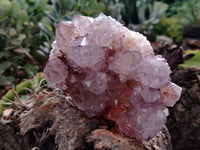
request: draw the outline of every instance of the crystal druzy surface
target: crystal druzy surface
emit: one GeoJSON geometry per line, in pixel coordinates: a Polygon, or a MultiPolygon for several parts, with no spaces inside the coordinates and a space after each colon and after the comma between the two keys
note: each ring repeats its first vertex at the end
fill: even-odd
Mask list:
{"type": "Polygon", "coordinates": [[[99,116],[103,116],[108,119],[113,120],[119,125],[120,130],[128,136],[132,137],[136,135],[145,140],[149,139],[162,129],[162,127],[165,123],[168,112],[167,106],[173,106],[180,96],[181,92],[181,88],[170,81],[170,69],[165,59],[160,56],[155,56],[152,48],[150,44],[144,36],[138,33],[129,30],[112,18],[101,14],[97,18],[92,18],[78,15],[74,16],[73,20],[59,23],[56,27],[56,39],[53,43],[51,53],[48,61],[44,70],[45,77],[49,86],[61,89],[71,95],[74,105],[85,112],[88,117],[99,116]]]}

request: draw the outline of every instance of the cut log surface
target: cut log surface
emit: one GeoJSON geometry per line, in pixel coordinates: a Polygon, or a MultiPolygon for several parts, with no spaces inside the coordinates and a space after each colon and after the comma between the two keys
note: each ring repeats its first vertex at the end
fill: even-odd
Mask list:
{"type": "Polygon", "coordinates": [[[162,149],[165,150],[170,150],[171,148],[170,136],[166,127],[160,132],[152,139],[148,142],[144,142],[137,138],[131,139],[120,134],[111,129],[116,128],[114,123],[110,121],[103,118],[87,118],[83,112],[69,104],[71,98],[64,98],[60,92],[56,91],[48,92],[44,91],[36,96],[32,96],[28,99],[22,103],[17,105],[23,105],[23,110],[13,108],[8,110],[12,113],[5,112],[1,119],[0,124],[0,149],[11,150],[28,150],[26,149],[40,150],[92,150],[94,149],[101,150],[149,150],[153,149],[158,150],[162,149]]]}

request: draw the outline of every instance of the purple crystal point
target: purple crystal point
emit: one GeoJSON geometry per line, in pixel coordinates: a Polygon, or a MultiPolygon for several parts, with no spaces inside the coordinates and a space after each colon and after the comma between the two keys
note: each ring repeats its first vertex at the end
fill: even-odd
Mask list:
{"type": "Polygon", "coordinates": [[[73,20],[59,23],[56,27],[56,40],[52,45],[53,48],[46,66],[44,70],[44,74],[48,84],[51,87],[58,88],[71,95],[73,102],[79,109],[83,110],[88,117],[99,116],[101,115],[108,119],[115,121],[119,127],[127,136],[132,137],[136,135],[144,140],[148,140],[161,130],[166,121],[168,113],[167,106],[172,107],[180,97],[181,93],[181,88],[175,84],[171,82],[170,75],[171,71],[165,59],[160,56],[155,56],[149,41],[141,34],[127,29],[113,18],[100,14],[97,18],[92,18],[78,15],[74,16],[73,20]]]}

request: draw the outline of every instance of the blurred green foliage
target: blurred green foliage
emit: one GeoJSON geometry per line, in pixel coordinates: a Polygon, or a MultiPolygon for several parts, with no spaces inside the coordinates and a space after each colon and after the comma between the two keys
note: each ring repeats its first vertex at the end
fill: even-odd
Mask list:
{"type": "Polygon", "coordinates": [[[52,41],[52,37],[54,37],[55,28],[56,24],[60,22],[65,20],[66,21],[72,20],[73,16],[76,15],[83,15],[88,16],[95,17],[103,11],[106,15],[110,15],[120,21],[121,19],[121,10],[123,6],[123,4],[119,3],[118,0],[98,0],[100,1],[94,0],[51,0],[52,10],[45,11],[46,16],[47,14],[48,20],[44,20],[39,23],[39,25],[44,32],[47,42],[52,41]]]}
{"type": "Polygon", "coordinates": [[[130,26],[131,23],[133,26],[140,25],[140,27],[138,31],[144,33],[149,31],[153,29],[155,25],[159,22],[162,17],[166,16],[166,12],[168,8],[168,5],[162,2],[149,0],[121,0],[125,5],[125,6],[122,10],[122,17],[127,25],[130,26]]]}
{"type": "Polygon", "coordinates": [[[57,24],[62,21],[67,20],[67,21],[72,20],[73,16],[76,14],[80,14],[88,16],[97,16],[99,13],[104,11],[105,10],[105,6],[103,3],[99,2],[96,1],[98,0],[51,0],[51,4],[52,8],[53,9],[45,11],[47,18],[39,22],[39,25],[42,30],[45,34],[46,40],[49,42],[53,40],[55,29],[56,24],[57,24]]]}
{"type": "Polygon", "coordinates": [[[199,6],[200,0],[154,0],[0,0],[0,76],[0,92],[5,86],[19,83],[24,78],[28,78],[31,76],[31,72],[35,73],[42,70],[44,66],[51,48],[51,44],[55,37],[55,28],[57,23],[66,20],[71,20],[74,15],[78,14],[95,17],[101,12],[105,13],[106,15],[110,15],[118,20],[128,26],[131,24],[139,24],[141,33],[153,33],[153,36],[160,35],[165,35],[177,42],[181,42],[183,38],[182,35],[182,31],[185,25],[190,24],[196,24],[200,25],[200,4],[199,6]]]}
{"type": "Polygon", "coordinates": [[[177,19],[178,17],[180,21],[183,25],[184,26],[189,24],[193,24],[200,25],[200,0],[188,0],[190,1],[185,1],[182,5],[178,10],[177,15],[177,19]]]}
{"type": "Polygon", "coordinates": [[[154,37],[157,35],[163,35],[167,36],[171,38],[176,42],[180,43],[183,39],[182,34],[183,27],[180,21],[178,21],[178,19],[174,17],[165,17],[161,19],[158,24],[156,24],[154,29],[153,31],[154,37]]]}
{"type": "Polygon", "coordinates": [[[182,33],[185,26],[193,24],[200,25],[200,0],[194,0],[186,1],[188,0],[184,0],[180,1],[177,1],[171,4],[168,10],[167,11],[166,16],[160,20],[161,21],[157,24],[156,25],[153,31],[154,35],[165,35],[173,39],[175,42],[180,43],[182,42],[183,38],[182,33]]]}
{"type": "Polygon", "coordinates": [[[200,25],[200,17],[199,19],[200,13],[200,0],[189,0],[191,1],[185,0],[156,0],[158,1],[152,0],[119,0],[124,3],[124,7],[122,10],[122,19],[125,21],[126,25],[131,27],[131,28],[136,30],[145,34],[153,34],[154,39],[156,35],[163,35],[167,36],[171,38],[176,42],[180,43],[183,39],[182,34],[182,32],[185,26],[191,24],[195,24],[200,25]]]}
{"type": "Polygon", "coordinates": [[[50,2],[47,0],[0,0],[0,44],[1,42],[0,48],[0,90],[7,85],[11,85],[14,81],[15,84],[19,79],[26,78],[30,76],[30,72],[36,73],[42,66],[40,62],[44,63],[47,58],[46,56],[47,52],[43,50],[41,46],[43,45],[46,40],[44,35],[37,23],[48,18],[45,14],[45,11],[53,9],[48,3],[50,2]],[[45,55],[46,59],[43,59],[45,55]]]}

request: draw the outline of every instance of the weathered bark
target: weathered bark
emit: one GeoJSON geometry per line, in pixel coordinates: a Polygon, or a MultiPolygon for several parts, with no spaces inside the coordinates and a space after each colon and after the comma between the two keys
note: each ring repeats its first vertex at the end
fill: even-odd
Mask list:
{"type": "Polygon", "coordinates": [[[157,54],[160,54],[164,56],[167,60],[169,64],[173,71],[171,75],[172,81],[183,88],[182,93],[182,95],[180,99],[173,108],[170,108],[170,114],[168,118],[167,126],[169,130],[172,140],[173,149],[176,150],[199,150],[200,148],[200,80],[199,71],[194,68],[188,68],[186,69],[177,67],[179,64],[190,57],[189,55],[184,57],[182,55],[183,49],[178,47],[179,46],[173,45],[171,46],[166,44],[162,44],[155,50],[157,54]]]}
{"type": "MultiPolygon", "coordinates": [[[[153,139],[148,142],[144,142],[136,138],[131,139],[116,132],[115,127],[116,129],[115,123],[102,118],[92,118],[90,119],[85,116],[83,112],[70,105],[70,99],[66,99],[57,91],[47,92],[43,91],[38,96],[30,96],[27,100],[17,104],[22,106],[17,108],[15,103],[11,108],[6,110],[0,122],[0,149],[12,150],[17,149],[22,150],[33,149],[48,150],[46,149],[57,150],[91,150],[95,149],[104,150],[108,150],[112,149],[119,150],[141,150],[148,149],[171,150],[170,137],[166,128],[164,128],[162,132],[158,133],[153,139]]],[[[172,75],[171,73],[172,81],[174,82],[183,88],[181,99],[176,103],[175,107],[170,108],[170,115],[168,118],[167,126],[169,130],[172,140],[173,149],[178,150],[186,150],[190,149],[195,150],[200,149],[200,121],[199,117],[200,111],[200,80],[199,73],[195,68],[188,69],[178,68],[177,66],[190,56],[183,57],[183,51],[184,50],[175,45],[171,45],[163,44],[155,50],[156,53],[164,56],[167,60],[172,70],[172,75]]]]}
{"type": "Polygon", "coordinates": [[[136,138],[135,139],[131,139],[112,131],[112,128],[116,128],[115,123],[112,122],[103,118],[87,118],[82,111],[74,107],[69,104],[70,100],[65,98],[57,90],[52,92],[45,92],[41,93],[37,96],[33,96],[22,103],[17,104],[19,105],[23,105],[23,110],[12,108],[5,112],[0,122],[0,135],[2,140],[0,142],[0,149],[12,150],[21,149],[19,150],[36,149],[45,150],[49,149],[54,150],[58,149],[61,150],[91,150],[95,149],[102,150],[108,149],[121,150],[149,150],[153,149],[158,150],[162,149],[165,150],[170,150],[171,148],[170,137],[166,127],[163,131],[158,133],[153,139],[148,142],[144,142],[136,138]]]}

